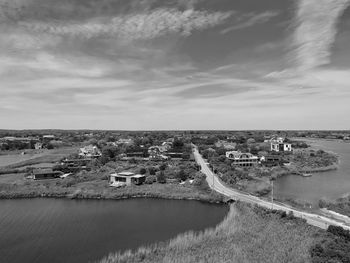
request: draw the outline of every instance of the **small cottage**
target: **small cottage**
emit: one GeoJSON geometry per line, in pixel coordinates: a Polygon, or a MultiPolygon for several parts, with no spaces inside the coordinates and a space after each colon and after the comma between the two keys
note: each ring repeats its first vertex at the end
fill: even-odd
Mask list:
{"type": "Polygon", "coordinates": [[[115,173],[110,175],[110,179],[109,182],[110,186],[118,187],[125,186],[129,186],[133,184],[136,185],[140,185],[144,183],[146,178],[145,175],[135,174],[131,172],[122,172],[120,173],[115,173]]]}

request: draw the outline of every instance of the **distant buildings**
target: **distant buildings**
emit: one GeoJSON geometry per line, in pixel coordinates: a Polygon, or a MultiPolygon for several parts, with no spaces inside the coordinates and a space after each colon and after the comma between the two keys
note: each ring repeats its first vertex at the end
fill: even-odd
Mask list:
{"type": "Polygon", "coordinates": [[[165,160],[169,158],[162,153],[164,153],[166,152],[168,148],[164,148],[163,146],[152,146],[148,148],[149,159],[152,160],[165,160]]]}
{"type": "Polygon", "coordinates": [[[37,170],[33,170],[30,176],[28,176],[35,180],[53,179],[59,178],[63,173],[59,171],[54,171],[51,169],[35,169],[37,170]]]}
{"type": "Polygon", "coordinates": [[[119,173],[115,173],[110,175],[110,179],[109,182],[110,186],[116,187],[129,186],[133,184],[135,185],[139,185],[144,183],[146,178],[145,175],[136,174],[131,172],[123,172],[119,173]]]}
{"type": "Polygon", "coordinates": [[[56,138],[55,135],[43,135],[43,139],[46,140],[54,140],[56,138]]]}
{"type": "Polygon", "coordinates": [[[271,147],[271,151],[276,152],[290,152],[292,151],[292,147],[291,143],[285,143],[283,138],[281,137],[277,137],[279,138],[274,138],[270,140],[271,147]]]}
{"type": "Polygon", "coordinates": [[[121,145],[123,144],[128,145],[132,145],[134,143],[133,139],[124,139],[122,138],[115,142],[116,145],[121,145]]]}
{"type": "Polygon", "coordinates": [[[37,142],[34,144],[34,148],[37,150],[43,149],[43,143],[39,142],[37,142]]]}
{"type": "Polygon", "coordinates": [[[79,156],[86,158],[97,158],[101,156],[102,156],[102,154],[100,150],[99,150],[97,146],[90,145],[79,149],[79,156]]]}
{"type": "Polygon", "coordinates": [[[234,142],[228,142],[223,140],[219,140],[219,141],[215,143],[215,146],[219,148],[222,147],[226,150],[233,150],[235,149],[237,144],[234,142]]]}
{"type": "Polygon", "coordinates": [[[259,160],[259,158],[258,157],[253,155],[250,153],[242,153],[238,151],[229,151],[227,152],[226,153],[226,157],[231,160],[232,160],[232,165],[240,166],[245,167],[249,167],[258,164],[259,160]]]}

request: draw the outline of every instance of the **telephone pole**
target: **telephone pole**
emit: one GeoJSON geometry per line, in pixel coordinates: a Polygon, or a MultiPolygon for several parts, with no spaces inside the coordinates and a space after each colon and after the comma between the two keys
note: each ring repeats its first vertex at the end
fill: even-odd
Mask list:
{"type": "Polygon", "coordinates": [[[273,196],[274,184],[274,180],[273,179],[271,180],[272,186],[271,196],[272,210],[273,208],[273,204],[274,200],[273,196]]]}

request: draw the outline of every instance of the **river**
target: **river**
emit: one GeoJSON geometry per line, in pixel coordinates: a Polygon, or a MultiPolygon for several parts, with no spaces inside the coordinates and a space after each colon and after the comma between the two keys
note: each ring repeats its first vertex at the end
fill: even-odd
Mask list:
{"type": "Polygon", "coordinates": [[[224,205],[212,204],[193,201],[146,199],[132,199],[119,201],[48,199],[37,199],[0,200],[0,262],[13,263],[68,263],[93,262],[107,255],[111,252],[122,251],[153,243],[167,240],[189,230],[198,231],[213,227],[223,220],[228,211],[228,207],[224,205]]]}
{"type": "Polygon", "coordinates": [[[323,198],[328,199],[335,199],[340,197],[347,193],[350,193],[350,143],[334,140],[308,139],[301,139],[315,148],[333,152],[338,155],[340,160],[339,169],[320,173],[313,174],[312,177],[304,177],[296,175],[288,175],[277,179],[274,185],[275,197],[297,199],[306,201],[314,205],[318,204],[318,201],[323,198]]]}

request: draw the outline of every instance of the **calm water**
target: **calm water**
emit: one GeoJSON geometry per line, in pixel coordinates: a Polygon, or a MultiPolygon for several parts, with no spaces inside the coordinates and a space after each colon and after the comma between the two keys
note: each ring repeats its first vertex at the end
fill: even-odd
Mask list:
{"type": "Polygon", "coordinates": [[[338,170],[331,171],[313,174],[313,176],[306,178],[295,175],[291,175],[279,178],[275,184],[275,190],[276,196],[293,198],[307,201],[316,205],[321,198],[335,199],[340,197],[347,193],[350,193],[350,143],[348,143],[337,141],[315,140],[310,140],[306,141],[316,148],[320,148],[325,150],[334,152],[338,154],[340,159],[340,165],[338,170]]]}
{"type": "Polygon", "coordinates": [[[135,199],[119,201],[109,201],[87,200],[83,201],[54,199],[27,199],[22,200],[0,200],[0,262],[9,263],[54,263],[59,262],[68,263],[91,262],[118,250],[134,249],[140,246],[169,239],[180,233],[190,230],[198,231],[209,227],[213,227],[223,220],[228,210],[228,206],[208,204],[195,201],[187,201],[144,199],[135,199]]]}

